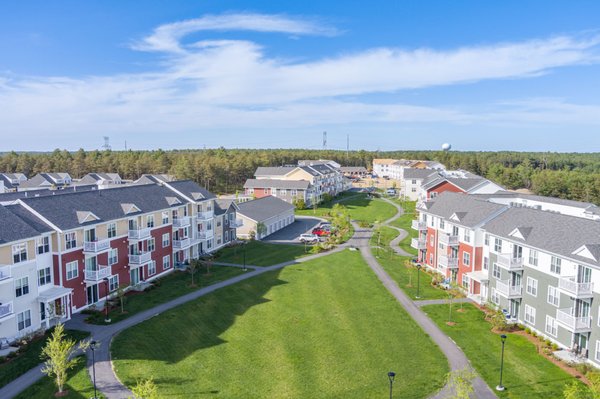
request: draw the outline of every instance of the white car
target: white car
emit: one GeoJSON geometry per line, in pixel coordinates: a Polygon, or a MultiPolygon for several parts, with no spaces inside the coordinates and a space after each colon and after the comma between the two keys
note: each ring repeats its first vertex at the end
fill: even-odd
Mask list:
{"type": "Polygon", "coordinates": [[[319,237],[315,234],[301,234],[299,238],[299,241],[305,243],[317,243],[320,241],[319,237]]]}

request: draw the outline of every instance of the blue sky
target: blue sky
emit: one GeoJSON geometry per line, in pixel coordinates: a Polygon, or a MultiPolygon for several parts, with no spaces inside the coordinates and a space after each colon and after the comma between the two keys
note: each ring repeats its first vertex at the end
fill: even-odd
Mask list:
{"type": "Polygon", "coordinates": [[[349,1],[339,2],[255,1],[168,1],[13,1],[0,3],[0,150],[97,149],[106,134],[115,149],[129,148],[280,147],[320,148],[322,131],[328,131],[328,148],[345,148],[348,134],[352,149],[437,149],[442,142],[451,142],[457,150],[600,151],[600,3],[596,1],[560,2],[534,1],[478,2],[349,1]]]}

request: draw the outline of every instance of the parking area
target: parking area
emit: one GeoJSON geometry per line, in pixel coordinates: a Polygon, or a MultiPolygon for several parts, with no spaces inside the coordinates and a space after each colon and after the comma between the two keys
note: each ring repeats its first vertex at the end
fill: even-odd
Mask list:
{"type": "Polygon", "coordinates": [[[293,223],[263,239],[262,242],[293,244],[299,244],[298,237],[302,234],[309,232],[323,220],[314,217],[296,216],[294,223],[293,223]]]}

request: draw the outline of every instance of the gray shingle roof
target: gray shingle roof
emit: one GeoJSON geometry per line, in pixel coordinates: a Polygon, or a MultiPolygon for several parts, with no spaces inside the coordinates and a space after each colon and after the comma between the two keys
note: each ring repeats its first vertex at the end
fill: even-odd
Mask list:
{"type": "Polygon", "coordinates": [[[297,168],[296,166],[283,166],[281,167],[258,167],[255,172],[255,176],[283,176],[297,168]]]}
{"type": "Polygon", "coordinates": [[[186,196],[193,200],[197,201],[201,201],[205,199],[213,199],[217,197],[215,195],[191,180],[180,180],[166,183],[167,185],[172,187],[186,196]],[[201,194],[202,198],[196,198],[197,193],[201,194]]]}
{"type": "Polygon", "coordinates": [[[226,199],[216,199],[214,205],[214,211],[215,215],[220,215],[225,213],[231,208],[235,208],[235,201],[226,199]]]}
{"type": "Polygon", "coordinates": [[[284,212],[295,209],[293,205],[273,196],[267,196],[262,198],[237,204],[239,209],[238,213],[258,222],[261,222],[284,212]]]}
{"type": "Polygon", "coordinates": [[[11,211],[10,207],[0,206],[0,219],[3,223],[0,223],[0,243],[3,244],[21,240],[28,239],[39,236],[40,232],[33,227],[15,213],[11,211]]]}
{"type": "Polygon", "coordinates": [[[594,204],[587,202],[583,202],[553,197],[549,197],[531,194],[522,193],[510,191],[500,191],[493,194],[477,194],[478,197],[489,199],[496,197],[501,198],[517,198],[549,203],[574,207],[585,209],[589,209],[592,214],[598,207],[594,204]]]}
{"type": "Polygon", "coordinates": [[[475,187],[478,186],[487,181],[487,179],[483,178],[454,178],[450,177],[445,180],[455,185],[465,191],[469,191],[475,187]]]}
{"type": "Polygon", "coordinates": [[[248,179],[244,185],[244,188],[266,188],[289,189],[296,189],[305,190],[309,188],[310,182],[303,180],[289,180],[267,179],[248,179]]]}
{"type": "Polygon", "coordinates": [[[449,221],[452,223],[472,228],[481,224],[489,218],[508,208],[506,206],[477,199],[472,196],[466,194],[449,192],[443,192],[437,197],[427,202],[427,207],[426,212],[443,218],[449,220],[452,215],[456,213],[459,217],[459,221],[449,221]]]}
{"type": "Polygon", "coordinates": [[[7,209],[17,216],[35,230],[39,233],[48,233],[53,231],[53,229],[35,215],[28,210],[20,204],[6,206],[7,209]]]}
{"type": "Polygon", "coordinates": [[[405,168],[403,172],[403,175],[404,179],[424,179],[433,174],[437,173],[436,171],[429,169],[409,168],[405,168]]]}
{"type": "Polygon", "coordinates": [[[45,196],[50,196],[59,195],[76,192],[82,192],[95,190],[98,188],[94,185],[84,185],[80,186],[67,187],[53,190],[49,189],[41,189],[24,191],[20,191],[0,194],[0,203],[4,203],[14,201],[18,199],[45,196]]]}

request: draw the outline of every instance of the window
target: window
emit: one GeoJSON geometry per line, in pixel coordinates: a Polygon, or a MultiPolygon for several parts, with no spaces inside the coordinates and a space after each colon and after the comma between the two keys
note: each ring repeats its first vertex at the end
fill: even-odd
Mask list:
{"type": "Polygon", "coordinates": [[[552,286],[548,286],[548,289],[547,302],[557,307],[559,307],[559,298],[560,298],[558,289],[557,288],[552,286]]]}
{"type": "Polygon", "coordinates": [[[78,277],[78,263],[77,261],[73,261],[66,264],[66,279],[69,280],[73,279],[78,277]]]}
{"type": "Polygon", "coordinates": [[[151,252],[155,250],[155,238],[152,238],[147,241],[148,251],[151,252]]]}
{"type": "Polygon", "coordinates": [[[560,275],[561,271],[561,259],[554,256],[552,256],[551,261],[551,272],[556,274],[560,275]]]}
{"type": "Polygon", "coordinates": [[[484,244],[487,246],[489,246],[489,234],[485,234],[484,239],[484,244]]]}
{"type": "Polygon", "coordinates": [[[463,241],[469,243],[470,243],[471,239],[471,235],[469,230],[465,229],[464,233],[464,237],[463,241]]]}
{"type": "Polygon", "coordinates": [[[109,266],[118,263],[118,249],[116,248],[111,248],[109,252],[108,258],[108,262],[109,266]]]}
{"type": "Polygon", "coordinates": [[[113,292],[117,290],[119,286],[119,276],[117,275],[113,275],[108,278],[109,292],[113,292]]]}
{"type": "Polygon", "coordinates": [[[489,259],[488,257],[484,257],[483,262],[483,270],[489,270],[489,259]]]}
{"type": "Polygon", "coordinates": [[[535,297],[537,294],[538,282],[537,280],[530,277],[527,277],[527,282],[526,289],[527,293],[535,297]]]}
{"type": "Polygon", "coordinates": [[[161,215],[162,223],[164,225],[169,223],[169,215],[168,211],[163,211],[161,215]]]}
{"type": "Polygon", "coordinates": [[[417,184],[417,180],[416,179],[412,179],[412,184],[414,184],[412,185],[417,184]]]}
{"type": "Polygon", "coordinates": [[[538,266],[538,252],[532,249],[530,249],[528,263],[533,266],[538,266]]]}
{"type": "Polygon", "coordinates": [[[12,246],[13,262],[14,264],[22,262],[27,261],[27,244],[25,243],[19,243],[21,244],[16,244],[12,246]]]}
{"type": "Polygon", "coordinates": [[[413,191],[413,193],[417,191],[417,190],[414,186],[411,190],[412,193],[413,191]]]}
{"type": "Polygon", "coordinates": [[[470,266],[470,253],[466,252],[463,252],[463,265],[468,266],[470,266]]]}
{"type": "Polygon", "coordinates": [[[502,240],[498,238],[495,238],[494,241],[494,251],[497,253],[501,253],[502,247],[502,240]]]}
{"type": "Polygon", "coordinates": [[[557,326],[556,319],[552,317],[547,315],[546,318],[545,332],[550,335],[554,337],[558,336],[557,335],[557,326]]]}
{"type": "Polygon", "coordinates": [[[229,242],[229,231],[225,231],[224,236],[224,242],[229,242]]]}
{"type": "Polygon", "coordinates": [[[170,234],[168,233],[166,233],[162,235],[162,247],[165,248],[169,246],[170,244],[170,234]]]}
{"type": "Polygon", "coordinates": [[[524,318],[527,323],[534,325],[535,323],[536,313],[536,309],[528,305],[525,305],[525,314],[524,318]]]}
{"type": "Polygon", "coordinates": [[[430,254],[429,259],[429,264],[433,264],[433,254],[430,254]]]}
{"type": "Polygon", "coordinates": [[[153,228],[155,223],[154,222],[154,215],[148,215],[146,216],[147,228],[153,228]]]}
{"type": "Polygon", "coordinates": [[[297,189],[291,189],[290,191],[290,195],[295,197],[298,194],[297,189]]]}
{"type": "Polygon", "coordinates": [[[16,297],[20,297],[25,295],[29,293],[29,288],[28,277],[21,277],[23,278],[16,279],[15,282],[15,295],[16,297]]]}
{"type": "Polygon", "coordinates": [[[156,274],[156,261],[152,260],[148,263],[148,275],[150,276],[156,274]]]}
{"type": "Polygon", "coordinates": [[[441,219],[440,220],[439,225],[440,229],[445,229],[445,221],[441,219]]]}
{"type": "Polygon", "coordinates": [[[71,249],[76,248],[77,244],[76,239],[76,233],[74,232],[68,232],[70,233],[65,233],[65,243],[66,249],[71,249]]]}
{"type": "Polygon", "coordinates": [[[31,314],[30,310],[25,310],[27,311],[22,312],[17,315],[18,330],[21,331],[31,326],[31,314]]]}
{"type": "Polygon", "coordinates": [[[285,189],[281,189],[280,192],[281,195],[287,195],[287,190],[285,189]]]}
{"type": "Polygon", "coordinates": [[[595,354],[595,359],[596,361],[600,361],[600,341],[596,341],[595,354]]]}
{"type": "Polygon", "coordinates": [[[42,237],[37,239],[37,254],[42,254],[47,253],[50,251],[49,244],[49,238],[47,235],[46,237],[42,237]]]}
{"type": "Polygon", "coordinates": [[[221,218],[218,218],[217,221],[217,227],[220,227],[221,225],[221,218]]]}
{"type": "Polygon", "coordinates": [[[470,280],[468,276],[467,275],[463,273],[462,278],[462,287],[466,290],[468,291],[469,289],[469,280],[470,280]]]}
{"type": "Polygon", "coordinates": [[[164,256],[162,261],[163,267],[164,270],[169,269],[170,269],[171,265],[171,259],[170,255],[166,255],[168,256],[164,256]]]}
{"type": "Polygon", "coordinates": [[[51,283],[51,271],[50,267],[47,267],[42,269],[38,270],[38,286],[42,286],[51,283]]]}
{"type": "Polygon", "coordinates": [[[430,246],[434,246],[435,239],[433,233],[430,237],[430,246]]]}
{"type": "Polygon", "coordinates": [[[493,272],[493,277],[497,278],[495,279],[500,279],[501,277],[500,267],[495,263],[494,262],[492,270],[493,272]]]}
{"type": "Polygon", "coordinates": [[[223,242],[222,241],[221,235],[218,235],[217,238],[217,245],[219,245],[223,242]]]}
{"type": "Polygon", "coordinates": [[[107,226],[107,234],[108,238],[112,238],[116,237],[117,233],[117,228],[116,223],[109,223],[107,226]]]}
{"type": "Polygon", "coordinates": [[[491,300],[494,304],[498,305],[500,301],[499,296],[495,288],[492,288],[491,291],[491,300]]]}

